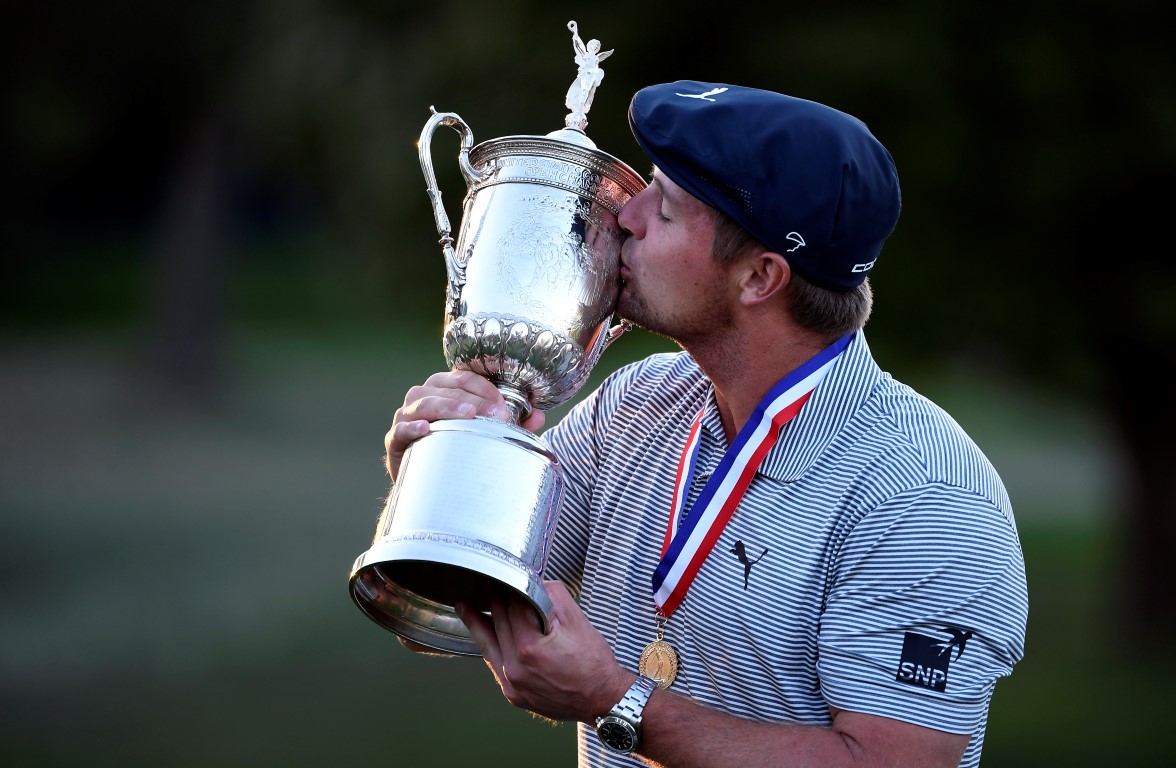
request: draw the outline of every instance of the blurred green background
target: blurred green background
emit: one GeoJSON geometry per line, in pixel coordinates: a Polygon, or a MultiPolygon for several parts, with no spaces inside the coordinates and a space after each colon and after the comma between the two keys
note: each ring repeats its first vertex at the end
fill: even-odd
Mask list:
{"type": "MultiPolygon", "coordinates": [[[[695,4],[249,0],[167,4],[114,0],[103,3],[45,2],[7,9],[3,32],[4,269],[0,285],[0,763],[23,766],[314,766],[335,764],[537,766],[573,764],[574,728],[549,726],[505,704],[480,660],[413,657],[351,604],[345,585],[352,559],[368,546],[386,484],[381,439],[406,388],[444,365],[440,341],[444,269],[414,145],[431,105],[463,115],[478,140],[558,129],[575,68],[567,21],[614,53],[589,116],[588,133],[602,149],[646,172],[623,116],[632,92],[646,84],[684,78],[743,83],[822,101],[862,117],[894,154],[904,187],[904,214],[873,279],[878,303],[868,334],[881,365],[950,409],[1005,476],[1024,542],[1032,595],[1026,659],[993,698],[985,766],[1160,765],[1172,751],[1153,725],[1176,683],[1172,562],[1176,549],[1171,408],[1176,311],[1166,222],[1176,189],[1176,70],[1159,2],[832,2],[812,7],[695,4]]],[[[465,190],[456,170],[457,136],[439,132],[432,150],[453,219],[465,190]]],[[[593,378],[667,343],[637,331],[608,349],[593,378]]]]}

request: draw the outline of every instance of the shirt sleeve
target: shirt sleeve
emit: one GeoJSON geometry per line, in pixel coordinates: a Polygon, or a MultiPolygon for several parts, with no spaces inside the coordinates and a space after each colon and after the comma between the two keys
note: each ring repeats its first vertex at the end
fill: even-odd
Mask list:
{"type": "Polygon", "coordinates": [[[1015,528],[1005,511],[972,491],[945,485],[927,485],[904,492],[869,511],[846,533],[832,562],[828,595],[820,626],[818,672],[823,695],[828,703],[841,709],[879,715],[953,733],[968,734],[982,730],[996,679],[1009,674],[1022,655],[1027,617],[1027,596],[1023,557],[1015,528]]]}

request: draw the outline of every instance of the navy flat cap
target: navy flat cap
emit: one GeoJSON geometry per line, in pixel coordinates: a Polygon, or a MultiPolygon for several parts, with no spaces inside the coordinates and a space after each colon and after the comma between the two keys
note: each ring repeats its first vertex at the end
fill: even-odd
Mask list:
{"type": "Polygon", "coordinates": [[[899,184],[892,156],[859,119],[822,104],[765,90],[687,80],[647,87],[636,93],[629,108],[630,127],[642,149],[660,170],[690,194],[731,217],[771,250],[784,254],[794,270],[816,285],[841,292],[862,284],[895,226],[902,205],[899,184]]]}

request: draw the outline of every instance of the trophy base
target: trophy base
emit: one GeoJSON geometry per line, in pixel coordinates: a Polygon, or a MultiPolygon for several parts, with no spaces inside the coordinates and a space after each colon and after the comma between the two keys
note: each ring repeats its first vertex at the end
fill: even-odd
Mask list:
{"type": "Polygon", "coordinates": [[[562,493],[561,469],[541,439],[513,425],[480,417],[472,420],[434,421],[429,434],[412,444],[403,458],[397,482],[380,521],[376,541],[354,562],[349,583],[352,599],[373,621],[403,638],[438,651],[459,655],[482,654],[454,609],[458,602],[487,614],[495,599],[522,598],[534,608],[544,633],[549,630],[553,607],[540,576],[562,493]]]}
{"type": "Polygon", "coordinates": [[[544,632],[549,629],[553,606],[540,579],[527,579],[527,584],[518,584],[518,570],[499,573],[503,581],[483,571],[501,569],[501,564],[492,559],[475,558],[480,562],[472,562],[469,546],[460,546],[448,555],[457,556],[467,565],[463,566],[435,562],[443,556],[434,550],[428,554],[433,560],[399,559],[371,563],[371,558],[381,556],[377,546],[357,558],[351,577],[351,594],[358,607],[374,621],[400,637],[431,649],[456,655],[480,656],[481,652],[453,607],[460,601],[476,611],[488,614],[492,601],[507,601],[511,596],[524,598],[534,608],[544,632]]]}

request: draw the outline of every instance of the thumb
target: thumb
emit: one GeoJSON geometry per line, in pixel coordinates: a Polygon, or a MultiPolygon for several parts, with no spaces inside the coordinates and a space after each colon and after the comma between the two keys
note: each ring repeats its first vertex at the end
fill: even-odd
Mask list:
{"type": "Polygon", "coordinates": [[[537,408],[532,408],[531,412],[520,424],[521,427],[529,432],[536,433],[542,428],[545,422],[545,413],[537,408]]]}

